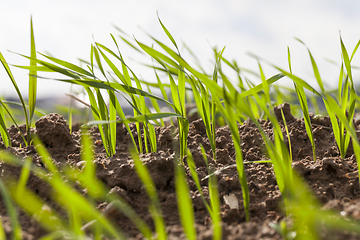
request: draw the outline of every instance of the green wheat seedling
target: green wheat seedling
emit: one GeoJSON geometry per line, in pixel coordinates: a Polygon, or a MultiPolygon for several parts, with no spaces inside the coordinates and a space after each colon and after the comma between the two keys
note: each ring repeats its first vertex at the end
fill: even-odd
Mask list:
{"type": "MultiPolygon", "coordinates": [[[[217,177],[213,172],[213,171],[209,166],[208,161],[204,147],[200,145],[201,152],[207,168],[208,174],[208,185],[210,201],[210,205],[207,204],[201,191],[201,189],[198,189],[201,194],[201,196],[206,204],[205,204],[208,209],[208,211],[212,220],[213,235],[213,239],[220,239],[222,238],[221,215],[221,209],[218,190],[217,177]]],[[[192,158],[191,153],[190,154],[190,161],[192,161],[191,165],[195,165],[192,158]]],[[[194,176],[193,179],[197,179],[198,182],[197,175],[196,177],[192,170],[193,177],[194,176]]]]}
{"type": "Polygon", "coordinates": [[[194,213],[194,209],[192,203],[189,186],[188,186],[186,177],[183,165],[175,163],[175,180],[177,199],[178,206],[181,222],[185,232],[187,239],[192,240],[196,240],[195,218],[194,213]]]}
{"type": "MultiPolygon", "coordinates": [[[[21,122],[21,118],[17,117],[16,114],[18,113],[17,109],[12,108],[8,105],[18,106],[22,106],[23,105],[12,101],[0,100],[0,132],[4,142],[5,146],[7,147],[11,146],[11,141],[9,137],[9,134],[6,127],[7,126],[6,122],[6,118],[12,122],[18,130],[18,131],[22,138],[26,144],[27,140],[24,135],[22,131],[21,131],[18,123],[21,122]]],[[[37,109],[34,113],[38,116],[45,116],[46,114],[43,110],[37,109]]],[[[26,108],[28,109],[28,107],[26,104],[26,108]]]]}
{"type": "Polygon", "coordinates": [[[208,182],[209,195],[210,199],[210,205],[206,200],[204,196],[202,191],[201,186],[198,175],[195,169],[196,168],[194,160],[190,150],[187,150],[187,164],[189,168],[191,175],[200,194],[202,200],[207,209],[208,212],[211,218],[212,222],[211,222],[213,230],[213,239],[221,239],[222,235],[221,220],[221,214],[220,203],[217,184],[217,177],[214,172],[211,171],[208,164],[208,160],[203,146],[201,146],[202,155],[207,167],[208,173],[207,179],[209,179],[208,182]]]}
{"type": "MultiPolygon", "coordinates": [[[[295,81],[294,83],[294,87],[296,91],[297,96],[299,100],[301,108],[303,113],[305,126],[306,130],[308,136],[312,147],[313,157],[313,161],[316,161],[316,157],[315,142],[314,137],[312,133],[312,129],[307,100],[303,86],[299,86],[295,81]]],[[[314,60],[309,50],[310,58],[311,56],[311,61],[313,65],[314,73],[317,79],[319,78],[319,74],[314,60]]],[[[288,58],[289,70],[291,74],[292,72],[290,49],[288,47],[288,58]]]]}
{"type": "Polygon", "coordinates": [[[288,141],[289,151],[290,163],[292,163],[292,153],[291,140],[288,128],[284,114],[282,108],[281,111],[282,119],[283,121],[285,130],[288,141]]]}
{"type": "MultiPolygon", "coordinates": [[[[348,115],[347,118],[348,118],[347,122],[349,123],[350,127],[353,127],[353,119],[355,111],[355,107],[357,96],[355,89],[353,80],[352,71],[351,61],[358,48],[360,44],[360,40],[354,49],[350,58],[348,54],[344,44],[340,36],[340,40],[342,52],[342,57],[343,63],[342,63],[339,77],[338,90],[338,99],[339,103],[338,105],[341,109],[343,113],[348,115]],[[347,73],[345,76],[344,69],[344,65],[347,73]]],[[[328,110],[332,123],[334,131],[334,135],[338,145],[340,151],[341,157],[345,157],[350,140],[350,132],[346,131],[345,133],[345,127],[342,121],[339,122],[339,126],[337,129],[337,122],[335,122],[335,118],[331,110],[328,110]]],[[[328,103],[327,107],[331,109],[332,105],[331,107],[328,103]]]]}
{"type": "Polygon", "coordinates": [[[209,191],[210,203],[213,213],[212,218],[213,234],[213,238],[214,240],[218,240],[222,239],[222,235],[221,216],[221,212],[219,194],[218,190],[217,177],[213,174],[209,179],[209,191]]]}
{"type": "MultiPolygon", "coordinates": [[[[37,77],[36,62],[30,58],[30,64],[31,68],[29,72],[29,76],[28,107],[29,111],[28,112],[27,107],[20,91],[13,75],[8,64],[2,54],[0,52],[0,61],[5,69],[16,91],[21,103],[23,110],[25,118],[26,124],[27,140],[24,139],[25,145],[27,146],[30,140],[30,129],[35,110],[36,101],[37,85],[37,77]]],[[[30,45],[31,49],[30,54],[31,58],[36,58],[36,52],[34,32],[32,18],[30,22],[31,32],[30,45]]],[[[6,137],[6,129],[5,124],[0,123],[1,135],[6,137]]],[[[10,147],[9,140],[8,139],[5,144],[10,147]]],[[[0,104],[3,108],[4,107],[3,103],[0,104]]],[[[0,120],[4,118],[0,116],[0,120]]]]}
{"type": "MultiPolygon", "coordinates": [[[[170,83],[171,95],[175,112],[183,117],[177,119],[178,123],[180,146],[180,159],[183,159],[185,157],[187,146],[187,137],[189,129],[189,123],[186,118],[185,97],[185,75],[184,68],[181,62],[176,63],[177,59],[174,60],[160,52],[142,43],[135,39],[140,48],[153,58],[157,62],[159,63],[168,74],[169,79],[170,83]],[[177,71],[178,80],[176,85],[174,78],[171,73],[168,69],[168,65],[174,67],[177,71]]],[[[174,54],[181,58],[180,53],[177,53],[164,44],[154,38],[151,38],[170,55],[174,54]]],[[[169,32],[161,22],[159,18],[159,20],[163,29],[176,48],[177,48],[177,44],[169,32]]]]}
{"type": "MultiPolygon", "coordinates": [[[[347,110],[348,114],[349,123],[351,124],[355,111],[355,104],[357,96],[354,86],[351,68],[351,61],[357,50],[360,44],[360,40],[354,49],[350,58],[341,37],[340,38],[342,57],[342,62],[340,70],[338,86],[338,95],[337,93],[338,104],[341,108],[344,114],[347,110]],[[345,76],[344,65],[347,73],[345,76]]],[[[328,93],[323,100],[331,121],[335,138],[342,158],[345,157],[350,140],[350,134],[345,131],[345,128],[342,122],[338,122],[337,118],[333,111],[332,111],[328,101],[329,98],[333,98],[328,93]]],[[[309,49],[308,51],[312,64],[315,77],[322,92],[325,93],[325,91],[319,71],[316,63],[309,49]]]]}
{"type": "MultiPolygon", "coordinates": [[[[272,110],[269,95],[269,88],[268,88],[265,80],[263,80],[265,96],[262,100],[258,95],[254,95],[254,96],[265,115],[271,122],[273,127],[274,137],[274,142],[270,141],[270,140],[260,125],[254,117],[250,111],[246,111],[249,117],[255,124],[258,128],[263,138],[269,158],[272,162],[277,182],[279,189],[283,196],[286,204],[289,198],[288,193],[289,186],[288,185],[292,180],[291,158],[286,145],[285,145],[282,132],[278,122],[272,110]]],[[[262,66],[259,64],[260,70],[262,66]]]]}
{"type": "Polygon", "coordinates": [[[2,138],[4,144],[6,148],[10,146],[11,146],[11,141],[9,133],[7,130],[5,114],[4,113],[4,108],[3,103],[0,99],[0,135],[2,138]]]}
{"type": "MultiPolygon", "coordinates": [[[[122,119],[126,119],[115,93],[119,94],[123,92],[132,96],[133,102],[127,101],[134,109],[134,116],[144,120],[145,131],[145,140],[149,139],[152,152],[156,150],[156,144],[154,128],[147,120],[148,118],[142,118],[143,115],[151,115],[143,97],[147,97],[164,102],[172,108],[176,108],[175,105],[157,96],[144,91],[140,88],[133,87],[128,84],[122,84],[115,81],[101,81],[93,73],[94,65],[92,61],[90,68],[91,72],[88,71],[71,63],[48,56],[42,55],[56,64],[37,59],[32,59],[46,68],[42,71],[53,71],[71,78],[72,79],[55,79],[57,80],[78,85],[83,86],[87,93],[90,100],[91,108],[95,120],[101,122],[99,129],[107,155],[110,156],[115,153],[116,137],[116,113],[122,119]],[[109,96],[110,101],[109,108],[105,103],[104,98],[100,90],[106,90],[109,96]],[[135,95],[142,97],[137,99],[135,95]]],[[[99,49],[92,47],[92,54],[96,60],[98,65],[102,66],[98,52],[100,52],[102,56],[118,76],[125,81],[130,80],[130,77],[123,77],[118,69],[116,70],[115,65],[109,62],[104,53],[99,49]]],[[[138,152],[142,152],[142,143],[139,125],[139,121],[137,121],[137,127],[139,139],[139,148],[138,152]]],[[[131,131],[128,125],[128,121],[123,121],[126,122],[126,127],[130,134],[134,145],[136,146],[136,142],[132,136],[131,131]]],[[[174,116],[171,112],[170,114],[160,113],[163,118],[174,116]]],[[[113,55],[116,54],[104,46],[97,44],[113,55]]],[[[101,72],[105,73],[101,66],[101,72]]],[[[184,117],[182,121],[187,121],[184,117]]],[[[132,77],[136,78],[135,73],[132,77]]],[[[186,124],[184,128],[186,132],[186,124]]],[[[120,57],[117,58],[121,61],[120,57]]]]}
{"type": "MultiPolygon", "coordinates": [[[[112,38],[118,50],[118,55],[116,54],[108,48],[101,44],[96,43],[96,45],[103,58],[109,66],[114,72],[118,79],[123,83],[128,86],[132,86],[131,79],[129,74],[129,70],[132,74],[135,82],[138,89],[142,90],[142,87],[137,77],[125,63],[119,50],[118,45],[113,35],[112,38]],[[121,62],[121,65],[123,73],[121,73],[119,69],[111,61],[103,51],[105,51],[110,54],[121,62]]],[[[137,96],[130,93],[134,110],[134,116],[141,114],[141,112],[145,113],[149,113],[147,106],[145,105],[145,101],[143,96],[137,96]]],[[[156,151],[156,144],[152,137],[154,134],[154,129],[152,125],[148,125],[148,123],[144,123],[145,127],[144,128],[144,137],[146,152],[149,152],[147,141],[147,136],[150,135],[150,142],[152,151],[156,151]]],[[[140,132],[140,124],[136,122],[136,127],[138,132],[139,152],[143,153],[142,144],[142,140],[140,132]]],[[[124,118],[123,113],[118,111],[120,116],[120,118],[124,118]]],[[[112,102],[113,104],[115,96],[111,96],[112,102]]],[[[101,71],[106,79],[107,78],[103,70],[101,71]]],[[[117,111],[113,111],[114,115],[117,111]]],[[[100,67],[101,65],[98,63],[100,67]]]]}

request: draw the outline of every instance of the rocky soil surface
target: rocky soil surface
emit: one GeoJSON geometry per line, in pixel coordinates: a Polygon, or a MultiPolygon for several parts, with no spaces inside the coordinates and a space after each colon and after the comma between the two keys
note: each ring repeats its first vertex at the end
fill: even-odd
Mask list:
{"type": "MultiPolygon", "coordinates": [[[[285,130],[280,113],[280,107],[284,112],[291,139],[293,167],[306,181],[325,209],[332,209],[347,216],[360,220],[360,193],[356,159],[350,146],[345,159],[340,158],[329,117],[316,118],[312,116],[313,131],[316,145],[316,163],[312,158],[312,148],[306,133],[303,119],[295,119],[290,112],[290,105],[285,104],[274,108],[285,134],[285,130]]],[[[223,239],[281,239],[281,235],[269,226],[269,222],[278,222],[286,217],[280,205],[282,199],[271,164],[249,163],[245,165],[250,193],[250,221],[246,223],[242,199],[242,192],[239,182],[236,168],[229,168],[217,174],[219,192],[221,203],[221,213],[223,224],[223,239]],[[238,198],[239,209],[231,209],[223,198],[232,193],[238,198]]],[[[116,192],[127,201],[149,226],[154,227],[148,209],[149,199],[136,173],[128,152],[128,145],[132,140],[123,124],[118,124],[116,154],[110,158],[106,157],[97,127],[91,128],[90,132],[94,142],[95,150],[96,176],[108,186],[111,192],[116,192]]],[[[184,239],[185,235],[182,230],[177,207],[174,179],[174,162],[173,133],[177,131],[175,126],[156,127],[158,152],[141,154],[142,161],[149,169],[157,190],[170,239],[184,239]]],[[[59,168],[66,165],[77,167],[81,164],[79,143],[81,130],[75,129],[71,134],[67,124],[63,117],[57,114],[51,114],[39,119],[32,131],[38,135],[45,145],[59,168]]],[[[235,163],[235,152],[228,126],[216,128],[216,145],[217,161],[213,160],[209,141],[206,136],[205,127],[201,119],[191,121],[188,139],[188,146],[193,155],[200,179],[208,174],[199,146],[201,143],[204,147],[211,167],[216,170],[235,163]]],[[[260,134],[254,123],[248,120],[242,125],[238,125],[242,143],[241,145],[245,161],[265,160],[264,144],[260,134]]],[[[198,239],[212,239],[210,218],[188,170],[187,175],[195,213],[198,239]]],[[[17,129],[13,125],[9,130],[13,146],[5,150],[0,138],[0,149],[13,153],[20,157],[32,156],[33,162],[39,166],[43,165],[33,146],[26,147],[17,129]]],[[[24,239],[37,239],[47,233],[44,229],[26,214],[19,210],[19,219],[22,226],[24,239]]],[[[119,211],[109,211],[108,217],[125,232],[128,238],[141,239],[141,236],[133,224],[119,211]]],[[[51,188],[31,174],[28,187],[51,205],[51,188]]],[[[6,176],[18,177],[22,168],[0,163],[1,178],[6,180],[6,176]]],[[[10,238],[12,228],[2,198],[0,204],[0,213],[4,228],[10,238]]],[[[324,234],[323,239],[360,239],[354,235],[344,233],[330,234],[324,234]]],[[[270,138],[273,130],[270,121],[258,120],[270,138]]],[[[208,200],[207,180],[201,182],[203,192],[208,200]]],[[[106,209],[109,202],[104,201],[97,206],[101,210],[106,209]]],[[[134,125],[130,125],[134,135],[138,137],[134,125]]],[[[25,132],[25,125],[20,128],[25,132]]],[[[356,125],[359,134],[359,123],[356,125]]]]}

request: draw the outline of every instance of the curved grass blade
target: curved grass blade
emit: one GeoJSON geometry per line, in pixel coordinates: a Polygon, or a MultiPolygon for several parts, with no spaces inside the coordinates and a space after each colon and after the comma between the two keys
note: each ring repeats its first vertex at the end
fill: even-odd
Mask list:
{"type": "MultiPolygon", "coordinates": [[[[31,70],[30,68],[29,77],[29,93],[28,97],[29,113],[29,126],[27,126],[27,131],[28,137],[30,134],[30,128],[35,109],[37,93],[37,71],[35,70],[31,70]]],[[[36,59],[36,50],[34,34],[32,16],[31,19],[31,52],[30,57],[31,55],[30,63],[30,67],[36,67],[37,63],[32,59],[36,59]]]]}
{"type": "Polygon", "coordinates": [[[80,79],[81,77],[82,76],[73,71],[69,70],[65,68],[60,67],[54,64],[41,60],[32,58],[25,55],[19,54],[17,55],[19,55],[35,62],[40,64],[49,69],[56,72],[60,73],[73,79],[80,79]]]}
{"type": "Polygon", "coordinates": [[[44,66],[23,66],[19,65],[11,64],[12,66],[23,69],[30,70],[38,72],[54,72],[54,71],[44,66]]]}
{"type": "Polygon", "coordinates": [[[312,146],[313,156],[313,161],[316,162],[316,157],[315,144],[314,137],[312,131],[311,121],[308,108],[306,96],[304,91],[303,87],[299,87],[296,83],[294,83],[297,95],[299,99],[300,104],[304,115],[305,126],[307,133],[308,136],[312,146]]]}
{"type": "MultiPolygon", "coordinates": [[[[340,35],[340,40],[342,53],[343,61],[348,75],[352,84],[353,84],[353,80],[351,66],[349,56],[347,52],[346,48],[342,40],[341,36],[340,35]]],[[[353,55],[356,53],[354,52],[352,55],[353,55]]]]}
{"type": "MultiPolygon", "coordinates": [[[[261,83],[256,86],[246,91],[241,93],[240,96],[243,97],[244,97],[256,94],[258,92],[264,89],[264,83],[261,83]]],[[[268,85],[268,86],[274,83],[284,77],[284,74],[281,74],[279,73],[266,80],[266,85],[268,85]]]]}
{"type": "MultiPolygon", "coordinates": [[[[20,128],[15,120],[12,115],[10,111],[6,105],[3,103],[6,101],[2,101],[0,100],[1,107],[3,107],[7,113],[8,115],[11,119],[18,130],[21,136],[25,143],[28,141],[25,138],[25,137],[20,129],[20,128]]],[[[6,131],[8,133],[5,125],[4,124],[4,128],[6,131]]],[[[9,135],[8,137],[9,137],[10,144],[11,144],[11,140],[9,135]]],[[[18,105],[22,106],[21,104],[18,105]]]]}
{"type": "MultiPolygon", "coordinates": [[[[310,58],[314,74],[315,77],[320,88],[322,92],[325,92],[325,89],[321,78],[320,73],[314,58],[313,57],[313,56],[310,51],[307,47],[304,42],[297,38],[296,39],[300,42],[307,48],[310,58]]],[[[290,65],[290,62],[289,63],[290,65]]]]}
{"type": "MultiPolygon", "coordinates": [[[[25,118],[27,128],[28,127],[30,127],[29,119],[28,114],[26,107],[25,102],[18,87],[16,82],[8,65],[5,59],[1,53],[0,51],[0,60],[8,75],[10,79],[11,80],[14,87],[21,102],[25,118]]],[[[24,141],[26,146],[28,145],[28,141],[24,141]]]]}
{"type": "Polygon", "coordinates": [[[178,47],[175,40],[167,29],[164,25],[160,19],[159,15],[158,14],[157,12],[158,18],[158,19],[164,31],[168,37],[171,41],[178,51],[178,52],[180,55],[178,47]]]}
{"type": "Polygon", "coordinates": [[[3,106],[3,104],[1,100],[0,101],[0,135],[2,138],[4,144],[7,149],[10,145],[11,147],[11,141],[9,133],[7,130],[5,119],[4,111],[3,106]]]}
{"type": "Polygon", "coordinates": [[[163,61],[166,62],[172,66],[178,69],[181,69],[179,65],[173,60],[164,54],[142,43],[135,39],[135,40],[142,49],[149,55],[159,62],[163,61]]]}
{"type": "Polygon", "coordinates": [[[141,115],[139,115],[135,117],[131,117],[119,120],[113,121],[100,120],[92,121],[91,121],[85,124],[88,126],[91,126],[101,124],[107,124],[110,122],[126,123],[133,122],[141,122],[155,120],[159,119],[172,117],[183,118],[181,115],[175,113],[167,112],[169,113],[163,112],[165,113],[152,113],[141,115]]]}
{"type": "MultiPolygon", "coordinates": [[[[58,59],[44,54],[39,54],[47,58],[55,63],[56,63],[64,67],[77,73],[85,76],[90,77],[96,78],[93,74],[86,70],[80,67],[69,62],[58,59]]],[[[31,56],[33,57],[31,58],[37,58],[35,57],[31,56]]]]}
{"type": "Polygon", "coordinates": [[[191,174],[191,175],[200,194],[202,200],[208,211],[211,217],[213,214],[213,212],[211,208],[207,202],[204,196],[202,191],[201,186],[198,175],[196,172],[195,167],[196,167],[195,164],[193,157],[189,149],[187,149],[187,164],[190,170],[191,174]]]}

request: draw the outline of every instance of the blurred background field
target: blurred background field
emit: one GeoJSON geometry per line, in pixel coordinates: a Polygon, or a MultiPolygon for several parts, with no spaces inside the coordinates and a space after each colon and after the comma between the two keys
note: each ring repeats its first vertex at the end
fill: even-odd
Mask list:
{"type": "MultiPolygon", "coordinates": [[[[293,70],[295,74],[301,77],[313,86],[317,86],[306,49],[293,38],[298,38],[305,42],[314,55],[325,83],[331,89],[336,87],[340,61],[339,32],[340,30],[346,46],[352,49],[360,38],[359,24],[360,16],[357,12],[360,7],[360,2],[354,0],[336,1],[327,1],[323,0],[294,2],[280,1],[234,1],[230,0],[220,1],[164,1],[160,0],[140,1],[96,1],[92,0],[68,1],[22,0],[24,1],[5,1],[0,9],[0,50],[9,64],[28,65],[28,60],[6,50],[28,55],[30,51],[30,16],[33,16],[35,36],[37,51],[74,63],[78,63],[78,58],[89,60],[90,44],[95,41],[113,47],[110,33],[117,34],[116,25],[129,35],[145,42],[149,40],[143,30],[162,41],[169,42],[158,23],[157,12],[164,23],[178,41],[186,43],[194,52],[204,67],[211,71],[213,55],[212,47],[226,47],[224,54],[225,58],[237,60],[239,66],[257,72],[258,67],[255,59],[246,53],[250,52],[262,57],[283,68],[287,68],[287,46],[291,48],[293,70]]],[[[38,88],[39,108],[42,100],[46,109],[54,109],[54,105],[67,105],[70,99],[64,94],[70,92],[70,85],[50,80],[39,79],[38,88]]],[[[149,57],[145,58],[133,51],[123,43],[120,47],[130,67],[143,79],[150,82],[156,80],[152,70],[140,65],[139,62],[151,63],[149,57]]],[[[0,69],[0,96],[8,99],[15,96],[15,91],[4,70],[0,69]]],[[[27,95],[28,72],[13,67],[12,71],[23,95],[27,95]]],[[[276,69],[263,65],[267,77],[276,74],[276,69]]],[[[353,66],[360,66],[359,55],[353,61],[353,66]]],[[[279,82],[283,85],[293,84],[286,79],[279,82]]],[[[261,80],[249,75],[249,79],[258,82],[261,80]]],[[[358,80],[358,72],[354,70],[354,78],[358,80]]]]}

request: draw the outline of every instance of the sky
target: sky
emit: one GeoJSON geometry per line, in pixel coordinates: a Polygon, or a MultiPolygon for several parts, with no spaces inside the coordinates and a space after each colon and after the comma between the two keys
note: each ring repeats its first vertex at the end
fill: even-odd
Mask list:
{"type": "MultiPolygon", "coordinates": [[[[317,86],[306,47],[294,38],[300,38],[311,51],[318,64],[321,75],[330,89],[336,87],[341,59],[340,34],[349,52],[351,52],[360,38],[360,0],[304,0],[300,1],[260,0],[247,1],[241,0],[181,0],[140,0],[124,1],[104,0],[100,1],[90,0],[61,0],[21,0],[17,1],[5,1],[0,8],[0,50],[9,64],[28,65],[28,60],[12,52],[30,55],[30,19],[32,15],[37,52],[48,53],[57,58],[78,64],[78,58],[89,60],[91,44],[95,41],[114,49],[110,34],[118,35],[115,25],[131,36],[151,46],[152,42],[145,32],[160,40],[170,44],[158,21],[157,14],[179,44],[183,42],[191,48],[203,64],[210,68],[213,54],[212,47],[225,48],[224,56],[228,59],[237,61],[240,67],[258,71],[258,61],[248,53],[252,53],[282,68],[287,69],[287,47],[290,47],[293,69],[293,73],[301,77],[313,86],[317,86]],[[330,59],[338,64],[329,63],[330,59]]],[[[69,84],[39,78],[38,83],[38,97],[61,96],[70,91],[69,84]]],[[[144,79],[155,80],[154,74],[140,67],[137,61],[142,61],[123,43],[120,47],[126,62],[144,79]]],[[[15,91],[4,69],[0,65],[0,96],[13,96],[15,91]]],[[[10,67],[23,95],[27,95],[28,73],[15,67],[10,67]]],[[[273,68],[262,61],[266,77],[270,77],[278,72],[273,68]]],[[[355,55],[353,62],[354,66],[360,66],[360,56],[355,55]]],[[[284,80],[280,84],[289,85],[289,80],[284,80]]],[[[355,79],[358,74],[355,70],[355,79]]]]}

